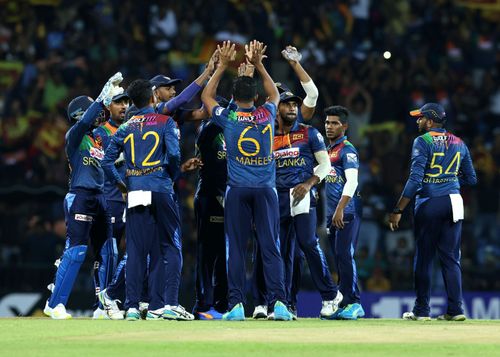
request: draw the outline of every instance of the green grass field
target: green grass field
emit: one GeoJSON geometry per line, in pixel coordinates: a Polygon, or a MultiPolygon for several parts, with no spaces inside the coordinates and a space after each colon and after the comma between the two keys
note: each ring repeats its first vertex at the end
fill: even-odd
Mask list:
{"type": "Polygon", "coordinates": [[[367,356],[390,355],[407,356],[446,355],[451,356],[468,355],[485,356],[500,355],[500,321],[480,320],[461,322],[447,322],[437,321],[425,322],[379,319],[367,319],[356,321],[321,321],[317,319],[302,319],[292,322],[258,321],[233,322],[211,321],[180,322],[162,321],[139,321],[135,322],[80,319],[56,321],[45,318],[13,318],[0,320],[0,356],[101,356],[105,357],[134,355],[147,356],[167,355],[178,356],[241,356],[279,355],[284,357],[309,355],[314,356],[330,356],[341,353],[348,356],[367,356]]]}

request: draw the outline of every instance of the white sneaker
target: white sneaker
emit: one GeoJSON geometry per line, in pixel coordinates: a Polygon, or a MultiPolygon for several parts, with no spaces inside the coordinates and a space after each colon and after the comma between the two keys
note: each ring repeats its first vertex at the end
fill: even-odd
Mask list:
{"type": "Polygon", "coordinates": [[[93,315],[92,319],[96,320],[109,319],[109,317],[104,309],[98,308],[93,312],[93,315]]]}
{"type": "Polygon", "coordinates": [[[193,315],[185,310],[181,305],[174,306],[166,305],[165,308],[163,315],[164,318],[170,320],[186,321],[190,321],[194,320],[194,315],[193,315]]]}
{"type": "Polygon", "coordinates": [[[320,312],[320,317],[324,318],[328,318],[333,316],[337,311],[339,307],[339,305],[343,299],[343,294],[339,291],[338,291],[336,296],[335,296],[334,300],[324,301],[322,303],[322,308],[320,312]]]}
{"type": "Polygon", "coordinates": [[[255,307],[252,317],[255,319],[266,319],[268,316],[268,309],[267,305],[259,305],[255,307]]]}
{"type": "Polygon", "coordinates": [[[103,290],[97,294],[99,300],[103,306],[105,311],[105,313],[109,319],[116,320],[120,320],[124,318],[124,312],[120,310],[117,304],[117,302],[121,302],[118,300],[114,300],[109,297],[106,292],[106,290],[103,290]]]}
{"type": "Polygon", "coordinates": [[[50,318],[58,320],[71,319],[72,317],[68,312],[67,314],[66,310],[65,306],[61,303],[59,304],[51,310],[51,313],[50,318]]]}
{"type": "Polygon", "coordinates": [[[52,310],[49,306],[49,300],[47,300],[45,306],[43,310],[43,312],[46,316],[51,317],[51,314],[52,310]]]}
{"type": "Polygon", "coordinates": [[[272,312],[268,315],[267,316],[267,320],[274,320],[275,316],[274,317],[274,312],[272,312]]]}
{"type": "Polygon", "coordinates": [[[423,321],[431,321],[431,318],[428,316],[417,316],[412,312],[406,312],[402,314],[402,319],[406,320],[423,321]]]}

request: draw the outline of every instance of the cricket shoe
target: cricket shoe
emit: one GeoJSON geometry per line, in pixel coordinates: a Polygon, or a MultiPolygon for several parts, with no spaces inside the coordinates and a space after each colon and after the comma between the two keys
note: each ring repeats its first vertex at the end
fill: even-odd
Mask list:
{"type": "Polygon", "coordinates": [[[323,319],[334,319],[339,308],[339,305],[343,299],[343,295],[339,290],[333,300],[326,300],[322,302],[322,307],[320,313],[320,318],[323,319]]]}
{"type": "Polygon", "coordinates": [[[52,308],[49,307],[49,300],[47,300],[45,306],[43,310],[43,312],[46,316],[51,317],[51,314],[52,308]]]}
{"type": "Polygon", "coordinates": [[[365,316],[365,314],[364,310],[361,305],[362,304],[356,303],[353,304],[350,304],[345,307],[338,315],[339,320],[340,319],[347,320],[356,320],[365,316]]]}
{"type": "Polygon", "coordinates": [[[134,308],[129,308],[126,313],[126,315],[125,319],[128,321],[137,321],[141,319],[140,313],[138,309],[134,308]]]}
{"type": "Polygon", "coordinates": [[[190,321],[194,320],[194,315],[185,310],[185,308],[180,305],[174,306],[166,305],[164,310],[163,317],[165,319],[169,320],[186,321],[190,321]]]}
{"type": "Polygon", "coordinates": [[[97,308],[93,313],[92,319],[97,320],[109,319],[108,315],[107,315],[105,310],[100,308],[97,308]]]}
{"type": "Polygon", "coordinates": [[[255,319],[266,319],[268,316],[268,310],[267,305],[259,305],[257,306],[256,306],[252,315],[252,318],[255,319]]]}
{"type": "Polygon", "coordinates": [[[274,306],[273,320],[278,321],[289,321],[294,320],[294,316],[288,309],[286,305],[279,301],[277,301],[274,306]]]}
{"type": "Polygon", "coordinates": [[[416,315],[412,312],[405,312],[404,314],[403,312],[402,319],[405,320],[424,321],[431,321],[431,320],[430,316],[418,316],[416,315]]]}
{"type": "Polygon", "coordinates": [[[162,308],[155,310],[148,310],[146,316],[145,320],[163,320],[164,309],[162,308]]]}
{"type": "Polygon", "coordinates": [[[105,289],[97,294],[99,300],[103,306],[106,314],[109,319],[116,320],[121,320],[125,317],[124,316],[123,312],[118,308],[117,302],[121,302],[118,300],[111,299],[107,294],[105,289]]]}
{"type": "Polygon", "coordinates": [[[224,315],[213,308],[210,309],[210,310],[203,312],[198,312],[196,313],[198,317],[199,320],[221,320],[223,316],[224,315]]]}
{"type": "Polygon", "coordinates": [[[222,320],[231,321],[244,321],[245,319],[245,314],[244,307],[242,303],[238,303],[229,311],[223,315],[222,320]]]}
{"type": "Polygon", "coordinates": [[[437,320],[444,321],[464,321],[466,320],[466,316],[463,314],[453,315],[445,314],[437,317],[437,320]]]}
{"type": "Polygon", "coordinates": [[[66,310],[65,306],[61,303],[55,307],[51,309],[51,316],[50,316],[52,319],[61,320],[71,319],[72,318],[71,314],[67,313],[66,310]]]}

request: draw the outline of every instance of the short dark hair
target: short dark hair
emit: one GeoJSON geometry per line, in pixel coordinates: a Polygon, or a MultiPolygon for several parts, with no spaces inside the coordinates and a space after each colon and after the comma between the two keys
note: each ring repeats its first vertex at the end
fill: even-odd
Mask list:
{"type": "Polygon", "coordinates": [[[127,92],[130,98],[135,106],[140,109],[147,106],[149,103],[150,99],[153,95],[152,86],[149,80],[141,79],[137,79],[132,82],[127,88],[127,92]]]}
{"type": "Polygon", "coordinates": [[[349,113],[348,109],[342,106],[330,106],[324,110],[324,114],[327,116],[338,116],[342,124],[346,124],[348,120],[349,113]]]}
{"type": "Polygon", "coordinates": [[[246,76],[236,77],[233,83],[233,96],[235,100],[249,101],[254,99],[257,93],[257,88],[255,79],[251,77],[246,76]]]}

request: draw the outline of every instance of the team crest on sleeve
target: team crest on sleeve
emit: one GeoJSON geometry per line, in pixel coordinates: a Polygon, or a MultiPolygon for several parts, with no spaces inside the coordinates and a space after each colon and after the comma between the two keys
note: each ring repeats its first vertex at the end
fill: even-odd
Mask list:
{"type": "Polygon", "coordinates": [[[215,112],[216,116],[220,116],[222,112],[224,109],[225,108],[219,107],[218,107],[215,112]]]}
{"type": "Polygon", "coordinates": [[[357,163],[358,159],[357,161],[357,155],[354,153],[348,153],[346,154],[347,162],[352,163],[357,163]]]}

